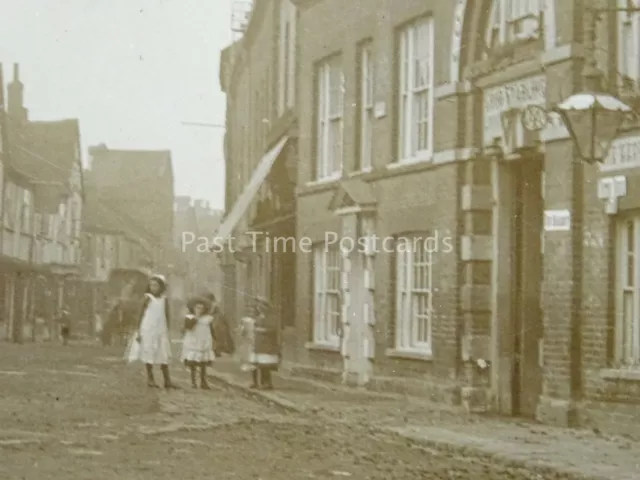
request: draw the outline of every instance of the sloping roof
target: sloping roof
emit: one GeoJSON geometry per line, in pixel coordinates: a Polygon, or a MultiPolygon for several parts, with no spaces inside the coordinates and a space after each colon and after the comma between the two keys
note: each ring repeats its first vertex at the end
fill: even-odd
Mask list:
{"type": "Polygon", "coordinates": [[[119,190],[129,190],[133,187],[138,187],[146,181],[153,180],[168,173],[173,177],[171,150],[114,150],[94,147],[90,150],[94,157],[91,167],[91,174],[102,188],[113,188],[119,190]]]}
{"type": "Polygon", "coordinates": [[[148,233],[143,230],[135,221],[121,212],[116,208],[106,199],[100,197],[95,189],[89,189],[83,210],[83,226],[88,231],[98,231],[117,232],[122,234],[128,238],[137,241],[143,245],[148,246],[153,244],[148,233]]]}
{"type": "Polygon", "coordinates": [[[74,164],[79,161],[80,136],[78,120],[73,119],[53,121],[30,121],[19,127],[11,126],[10,131],[11,164],[14,169],[36,181],[67,183],[74,164]]]}

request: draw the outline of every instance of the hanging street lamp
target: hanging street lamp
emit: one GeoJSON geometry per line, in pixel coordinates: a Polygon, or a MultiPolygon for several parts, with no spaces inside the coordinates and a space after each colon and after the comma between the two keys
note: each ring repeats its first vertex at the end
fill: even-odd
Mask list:
{"type": "Polygon", "coordinates": [[[614,139],[615,139],[624,121],[633,112],[630,107],[615,97],[609,94],[592,92],[582,92],[571,96],[556,106],[555,111],[560,114],[572,138],[581,158],[588,163],[604,162],[614,139]]]}
{"type": "Polygon", "coordinates": [[[632,108],[614,96],[606,92],[603,87],[603,73],[598,69],[595,54],[597,20],[601,14],[615,12],[638,13],[640,8],[631,6],[627,8],[616,8],[586,9],[585,14],[587,18],[584,34],[585,63],[582,74],[584,81],[584,91],[570,96],[556,106],[553,110],[560,115],[572,138],[581,158],[588,163],[604,162],[613,141],[617,136],[624,121],[633,114],[632,108]]]}

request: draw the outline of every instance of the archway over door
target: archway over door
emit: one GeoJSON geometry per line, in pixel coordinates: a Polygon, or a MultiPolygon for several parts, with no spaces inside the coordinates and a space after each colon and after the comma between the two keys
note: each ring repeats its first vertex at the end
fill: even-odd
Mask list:
{"type": "MultiPolygon", "coordinates": [[[[463,79],[463,70],[467,64],[477,59],[477,52],[481,51],[475,43],[479,39],[484,40],[489,16],[479,12],[490,12],[495,8],[499,9],[501,4],[507,0],[456,0],[454,11],[451,46],[450,77],[450,83],[460,83],[463,79]]],[[[556,47],[557,32],[556,19],[556,0],[538,0],[540,6],[543,13],[544,50],[549,51],[556,47]]],[[[514,0],[529,5],[535,4],[530,0],[514,0]]]]}

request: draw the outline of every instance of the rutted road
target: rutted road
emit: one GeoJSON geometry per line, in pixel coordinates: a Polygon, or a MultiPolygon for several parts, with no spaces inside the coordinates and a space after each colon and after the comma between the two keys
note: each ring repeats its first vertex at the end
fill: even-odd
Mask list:
{"type": "Polygon", "coordinates": [[[0,478],[7,479],[164,479],[245,479],[282,480],[312,478],[391,479],[516,479],[542,479],[539,474],[502,466],[489,461],[450,452],[433,451],[418,447],[412,442],[367,428],[361,421],[356,424],[330,422],[319,417],[285,413],[221,388],[205,391],[189,389],[182,370],[173,368],[184,390],[173,392],[158,392],[146,388],[140,369],[121,363],[119,351],[86,346],[20,345],[4,344],[0,356],[0,478]]]}

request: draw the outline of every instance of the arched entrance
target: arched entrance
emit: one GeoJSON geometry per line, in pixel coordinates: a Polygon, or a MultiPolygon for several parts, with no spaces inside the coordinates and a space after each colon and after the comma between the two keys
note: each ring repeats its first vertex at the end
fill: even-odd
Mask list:
{"type": "MultiPolygon", "coordinates": [[[[451,82],[472,84],[475,98],[470,104],[467,114],[475,119],[471,140],[480,153],[466,165],[463,210],[465,229],[461,252],[465,283],[462,289],[463,329],[463,358],[469,361],[473,385],[486,385],[485,394],[489,407],[503,414],[534,417],[542,390],[542,366],[543,314],[541,300],[543,261],[544,181],[546,120],[540,124],[530,121],[531,112],[547,110],[549,74],[541,67],[545,52],[555,48],[556,30],[553,0],[509,2],[513,9],[507,10],[505,0],[468,1],[457,0],[452,41],[451,82]]],[[[471,386],[471,390],[480,390],[484,387],[471,386]]]]}

